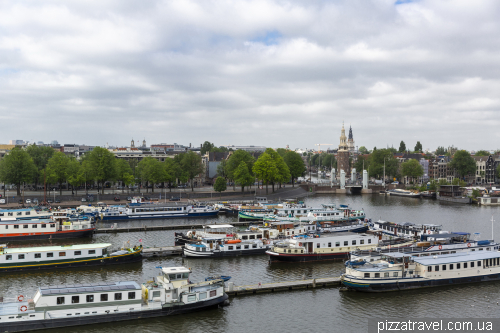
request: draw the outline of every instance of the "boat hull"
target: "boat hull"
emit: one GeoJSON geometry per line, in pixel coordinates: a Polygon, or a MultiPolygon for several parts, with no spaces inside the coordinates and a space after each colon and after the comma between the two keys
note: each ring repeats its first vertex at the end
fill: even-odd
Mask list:
{"type": "Polygon", "coordinates": [[[206,258],[229,257],[241,256],[252,255],[256,255],[265,254],[268,248],[262,248],[245,250],[237,251],[220,251],[214,252],[210,251],[202,252],[197,251],[193,251],[187,248],[184,248],[183,256],[187,257],[206,258]]]}
{"type": "Polygon", "coordinates": [[[385,282],[373,282],[369,280],[352,279],[342,276],[341,283],[348,288],[358,291],[367,292],[382,292],[399,291],[423,288],[448,286],[453,285],[473,283],[493,281],[500,281],[500,274],[492,274],[490,275],[476,276],[455,278],[437,279],[412,279],[412,281],[406,282],[401,280],[397,280],[385,282]]]}
{"type": "Polygon", "coordinates": [[[182,218],[205,217],[210,217],[218,215],[218,211],[211,211],[209,212],[199,212],[176,214],[144,214],[130,215],[108,216],[99,217],[96,219],[103,221],[121,221],[141,219],[159,219],[182,218]]]}
{"type": "Polygon", "coordinates": [[[46,329],[67,327],[103,323],[126,321],[130,320],[151,318],[171,315],[175,315],[204,310],[212,308],[216,308],[228,299],[227,293],[217,299],[213,299],[203,302],[198,302],[194,304],[188,304],[175,306],[152,310],[132,311],[120,313],[110,313],[105,315],[85,316],[78,317],[62,318],[43,320],[24,321],[8,323],[2,323],[2,332],[19,332],[46,329]]]}
{"type": "Polygon", "coordinates": [[[22,240],[30,240],[53,239],[78,238],[86,237],[90,237],[93,235],[95,228],[91,228],[87,229],[79,230],[63,231],[59,231],[52,233],[25,233],[15,234],[11,235],[5,234],[4,235],[0,234],[0,242],[22,240]]]}
{"type": "Polygon", "coordinates": [[[138,250],[133,252],[121,255],[106,257],[108,258],[95,258],[79,260],[71,260],[67,261],[61,260],[53,262],[28,263],[25,265],[20,265],[17,263],[13,265],[7,266],[4,265],[0,266],[0,272],[28,271],[46,269],[56,269],[74,267],[83,267],[108,265],[130,263],[142,261],[142,251],[138,250]]]}

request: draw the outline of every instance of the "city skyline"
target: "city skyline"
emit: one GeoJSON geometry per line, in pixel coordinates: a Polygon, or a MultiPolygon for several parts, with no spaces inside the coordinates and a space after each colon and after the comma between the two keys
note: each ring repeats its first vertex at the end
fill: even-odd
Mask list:
{"type": "Polygon", "coordinates": [[[128,146],[131,138],[146,139],[148,143],[166,142],[197,146],[206,141],[221,145],[250,145],[312,149],[316,143],[332,143],[331,149],[338,147],[341,125],[351,125],[356,146],[398,148],[402,139],[410,151],[419,140],[424,150],[452,146],[468,150],[498,150],[500,117],[500,76],[499,23],[500,3],[492,0],[439,2],[426,0],[368,1],[275,1],[271,0],[214,2],[193,0],[180,2],[160,1],[141,3],[126,1],[104,3],[83,1],[62,2],[49,0],[42,3],[30,1],[7,2],[0,5],[0,55],[0,121],[2,125],[1,144],[13,139],[94,145],[128,146]]]}

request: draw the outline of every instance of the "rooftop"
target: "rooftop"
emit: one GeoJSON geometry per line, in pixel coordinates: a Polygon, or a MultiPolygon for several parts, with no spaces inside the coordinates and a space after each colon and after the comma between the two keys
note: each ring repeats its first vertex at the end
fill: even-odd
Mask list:
{"type": "Polygon", "coordinates": [[[452,254],[435,256],[419,257],[415,257],[414,261],[426,266],[452,263],[461,262],[480,260],[496,258],[500,257],[500,252],[496,251],[475,251],[473,252],[460,252],[452,254]]]}
{"type": "Polygon", "coordinates": [[[38,252],[57,251],[72,250],[93,249],[106,248],[111,246],[113,244],[107,243],[99,243],[95,244],[83,244],[77,245],[55,246],[34,247],[16,248],[8,248],[4,249],[4,253],[15,253],[38,252]]]}
{"type": "Polygon", "coordinates": [[[65,285],[61,285],[45,287],[40,287],[39,290],[42,295],[47,296],[66,294],[82,293],[93,292],[108,292],[113,291],[136,290],[140,290],[141,288],[137,282],[133,281],[127,281],[123,282],[107,282],[84,284],[65,285]]]}

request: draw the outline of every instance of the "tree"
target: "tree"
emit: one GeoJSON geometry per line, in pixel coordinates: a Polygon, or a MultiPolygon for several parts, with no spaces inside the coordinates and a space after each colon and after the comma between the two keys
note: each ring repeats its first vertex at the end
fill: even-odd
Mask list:
{"type": "Polygon", "coordinates": [[[284,148],[277,148],[276,151],[279,155],[283,158],[288,150],[284,148]]]}
{"type": "Polygon", "coordinates": [[[113,153],[104,148],[97,146],[88,154],[88,167],[92,170],[92,174],[94,178],[101,187],[102,193],[104,195],[104,186],[106,181],[113,180],[116,176],[116,169],[115,165],[116,159],[113,153]]]}
{"type": "Polygon", "coordinates": [[[431,191],[436,191],[437,189],[437,185],[435,180],[431,180],[429,186],[428,190],[431,191]]]}
{"type": "Polygon", "coordinates": [[[448,183],[446,179],[439,179],[438,184],[439,186],[444,185],[450,185],[449,182],[448,183]]]}
{"type": "Polygon", "coordinates": [[[43,171],[47,164],[49,159],[51,158],[55,151],[53,148],[46,146],[38,146],[34,144],[27,146],[26,151],[31,157],[38,171],[34,173],[33,180],[35,184],[35,190],[39,189],[38,188],[38,184],[44,181],[44,175],[43,171]]]}
{"type": "Polygon", "coordinates": [[[93,170],[88,158],[89,155],[84,155],[83,159],[81,161],[81,166],[79,171],[80,175],[79,175],[85,185],[85,190],[87,196],[88,194],[88,187],[87,183],[95,178],[93,170]]]}
{"type": "MultiPolygon", "coordinates": [[[[152,185],[152,191],[154,194],[154,185],[161,182],[165,181],[167,177],[165,169],[163,164],[156,159],[148,156],[141,160],[138,165],[139,169],[141,173],[141,179],[147,183],[152,185]]],[[[147,191],[148,193],[149,186],[147,186],[147,191]]]]}
{"type": "Polygon", "coordinates": [[[222,177],[227,180],[228,177],[227,172],[227,161],[226,159],[222,159],[220,163],[217,166],[217,171],[216,169],[217,175],[217,176],[222,177]]]}
{"type": "Polygon", "coordinates": [[[412,179],[423,176],[423,168],[418,161],[414,159],[409,159],[411,160],[402,163],[401,168],[401,172],[403,176],[411,177],[412,179]]]}
{"type": "Polygon", "coordinates": [[[166,175],[165,181],[168,182],[169,187],[170,189],[170,193],[172,190],[172,184],[177,178],[181,172],[180,167],[180,166],[175,160],[171,158],[167,158],[164,162],[164,166],[166,175]]]}
{"type": "Polygon", "coordinates": [[[361,146],[358,150],[359,154],[367,154],[369,153],[368,149],[364,146],[361,146]]]}
{"type": "Polygon", "coordinates": [[[288,151],[283,158],[287,166],[288,166],[292,181],[292,185],[294,188],[294,182],[297,178],[302,176],[306,170],[306,168],[304,162],[302,158],[299,154],[294,151],[288,151]]]}
{"type": "Polygon", "coordinates": [[[17,186],[17,195],[21,195],[21,183],[32,181],[34,174],[37,170],[33,160],[27,152],[17,147],[14,148],[0,160],[0,180],[5,183],[14,184],[17,186]]]}
{"type": "Polygon", "coordinates": [[[227,188],[226,180],[222,177],[218,177],[216,180],[214,185],[214,189],[215,191],[220,193],[220,199],[221,197],[221,192],[226,190],[227,188]]]}
{"type": "Polygon", "coordinates": [[[210,141],[205,141],[202,146],[200,150],[200,154],[203,156],[204,155],[208,152],[210,151],[215,147],[214,144],[209,142],[210,141]]]}
{"type": "MultiPolygon", "coordinates": [[[[226,167],[226,171],[228,179],[232,179],[234,183],[235,178],[234,173],[235,171],[242,161],[246,163],[249,170],[253,170],[253,164],[255,161],[253,157],[249,152],[242,150],[237,150],[232,154],[227,161],[226,167]]],[[[233,185],[234,190],[236,185],[233,185]]]]}
{"type": "Polygon", "coordinates": [[[476,152],[475,155],[476,156],[488,156],[491,154],[487,151],[483,150],[480,150],[476,152]]]}
{"type": "Polygon", "coordinates": [[[496,173],[498,178],[500,178],[500,165],[498,165],[496,169],[496,173]]]}
{"type": "Polygon", "coordinates": [[[266,194],[268,194],[268,186],[269,182],[276,178],[277,174],[279,172],[274,160],[270,155],[265,152],[260,155],[256,162],[254,164],[252,168],[253,173],[255,174],[258,179],[262,180],[262,182],[266,184],[266,194]]]}
{"type": "MultiPolygon", "coordinates": [[[[117,159],[116,162],[116,179],[121,182],[125,183],[126,180],[130,180],[131,176],[133,178],[132,172],[133,173],[129,163],[125,160],[123,159],[117,159]]],[[[122,194],[124,191],[124,187],[122,187],[122,194]]]]}
{"type": "Polygon", "coordinates": [[[370,156],[368,173],[370,177],[381,178],[384,173],[384,160],[385,162],[385,176],[396,176],[398,172],[398,160],[394,157],[392,153],[386,149],[378,149],[374,150],[370,156]]]}
{"type": "Polygon", "coordinates": [[[64,153],[60,152],[56,152],[49,160],[47,164],[47,181],[50,183],[58,183],[60,192],[60,195],[62,195],[62,184],[67,181],[68,176],[67,171],[68,163],[69,159],[64,153]]]}
{"type": "Polygon", "coordinates": [[[68,183],[72,185],[72,191],[74,190],[76,185],[76,195],[78,191],[78,186],[80,186],[84,181],[81,172],[80,173],[81,166],[80,162],[73,157],[69,157],[67,164],[67,179],[68,183]]]}
{"type": "Polygon", "coordinates": [[[400,143],[399,150],[397,150],[401,153],[405,152],[406,150],[406,146],[404,142],[405,141],[401,141],[400,143]]]}
{"type": "Polygon", "coordinates": [[[279,183],[281,188],[281,184],[289,181],[291,177],[288,167],[281,156],[273,149],[272,148],[268,148],[264,151],[268,154],[273,158],[275,165],[278,170],[278,174],[275,174],[273,179],[271,179],[271,182],[273,186],[273,193],[274,191],[274,184],[279,183]]]}
{"type": "Polygon", "coordinates": [[[449,167],[455,169],[461,179],[469,174],[475,174],[476,170],[476,165],[475,160],[471,157],[470,153],[464,150],[458,150],[455,154],[452,160],[449,164],[449,167]]]}
{"type": "Polygon", "coordinates": [[[475,199],[481,196],[481,191],[480,193],[479,189],[473,189],[472,192],[471,196],[474,200],[475,199]]]}
{"type": "Polygon", "coordinates": [[[422,152],[423,148],[422,150],[422,143],[421,145],[420,141],[417,141],[416,145],[415,146],[415,152],[422,152]]]}
{"type": "Polygon", "coordinates": [[[354,162],[354,167],[358,172],[362,172],[362,170],[366,170],[369,168],[370,164],[370,157],[360,156],[358,156],[358,157],[355,163],[354,162]]]}
{"type": "Polygon", "coordinates": [[[235,182],[241,186],[242,192],[244,192],[244,190],[245,186],[249,186],[254,183],[255,178],[252,175],[247,165],[244,161],[242,161],[234,173],[235,178],[235,182]]]}
{"type": "Polygon", "coordinates": [[[447,149],[446,149],[442,146],[438,146],[436,150],[435,154],[439,156],[441,155],[445,155],[447,153],[447,149]]]}
{"type": "Polygon", "coordinates": [[[454,178],[452,182],[452,185],[459,185],[461,187],[465,187],[467,184],[462,180],[458,178],[454,178]]]}
{"type": "Polygon", "coordinates": [[[191,186],[193,192],[194,190],[194,181],[193,183],[194,178],[204,171],[204,169],[202,161],[201,156],[192,151],[188,151],[188,152],[182,155],[181,165],[182,171],[186,174],[187,178],[191,181],[191,186]]]}

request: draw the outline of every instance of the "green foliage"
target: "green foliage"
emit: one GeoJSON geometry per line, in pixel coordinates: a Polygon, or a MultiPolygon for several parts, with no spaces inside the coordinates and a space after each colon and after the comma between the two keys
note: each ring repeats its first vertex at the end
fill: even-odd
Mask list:
{"type": "Polygon", "coordinates": [[[400,143],[399,150],[397,150],[401,153],[405,152],[406,150],[406,146],[404,142],[405,141],[401,141],[400,143]]]}
{"type": "Polygon", "coordinates": [[[391,147],[387,148],[385,148],[393,154],[397,153],[398,152],[395,148],[391,147]]]}
{"type": "Polygon", "coordinates": [[[12,150],[0,160],[0,180],[7,184],[17,184],[17,195],[20,195],[21,185],[24,182],[32,182],[33,176],[37,171],[36,167],[33,160],[27,152],[17,147],[12,150]]]}
{"type": "Polygon", "coordinates": [[[422,143],[421,145],[420,141],[417,141],[416,145],[415,146],[415,152],[422,152],[423,148],[422,150],[422,143]]]}
{"type": "Polygon", "coordinates": [[[367,154],[369,153],[368,149],[364,146],[360,146],[358,150],[359,154],[367,154]]]}
{"type": "Polygon", "coordinates": [[[321,166],[330,169],[336,166],[337,162],[334,155],[333,154],[329,154],[325,152],[322,152],[320,156],[320,160],[321,166]]]}
{"type": "Polygon", "coordinates": [[[405,176],[409,177],[413,179],[419,177],[423,175],[423,169],[419,162],[418,161],[414,159],[410,159],[410,160],[403,163],[402,162],[401,168],[401,172],[403,176],[405,176]]]}
{"type": "Polygon", "coordinates": [[[459,185],[461,187],[465,187],[467,185],[465,181],[461,180],[458,178],[454,178],[452,182],[452,185],[459,185]]]}
{"type": "MultiPolygon", "coordinates": [[[[125,184],[127,179],[128,181],[132,175],[132,179],[133,177],[133,172],[131,168],[129,163],[126,160],[122,159],[117,159],[116,162],[116,178],[117,180],[122,182],[125,184]]],[[[122,193],[124,190],[124,188],[122,188],[122,193]]]]}
{"type": "Polygon", "coordinates": [[[442,186],[440,185],[450,185],[449,182],[444,179],[439,179],[438,184],[438,185],[442,186]]]}
{"type": "Polygon", "coordinates": [[[268,193],[268,184],[276,178],[279,171],[277,167],[273,158],[266,152],[262,153],[253,165],[252,170],[256,177],[261,180],[266,184],[266,193],[268,193]]]}
{"type": "Polygon", "coordinates": [[[226,180],[222,177],[218,177],[215,182],[214,186],[214,190],[217,192],[221,193],[221,192],[226,190],[227,188],[226,180]]]}
{"type": "Polygon", "coordinates": [[[224,159],[217,165],[217,176],[222,177],[225,179],[229,178],[228,177],[227,172],[227,161],[228,160],[224,159]]]}
{"type": "Polygon", "coordinates": [[[481,196],[481,192],[477,189],[473,189],[472,192],[471,196],[472,198],[476,198],[481,196]]]}
{"type": "Polygon", "coordinates": [[[236,169],[237,169],[241,162],[245,162],[249,170],[253,170],[253,164],[255,161],[253,157],[249,152],[240,149],[233,152],[227,161],[226,166],[226,170],[225,168],[227,178],[234,181],[235,177],[234,173],[236,169]]]}
{"type": "Polygon", "coordinates": [[[359,155],[353,167],[355,168],[357,172],[362,172],[362,170],[366,170],[369,168],[370,164],[370,157],[360,156],[359,155]]]}
{"type": "Polygon", "coordinates": [[[274,191],[274,184],[277,183],[281,184],[289,181],[291,177],[288,167],[281,156],[274,150],[271,148],[267,148],[265,152],[270,155],[273,159],[276,166],[278,170],[278,172],[272,180],[271,178],[271,182],[273,185],[273,193],[274,191]]]}
{"type": "Polygon", "coordinates": [[[202,156],[204,155],[208,152],[212,150],[215,146],[214,144],[209,142],[210,141],[205,141],[202,146],[200,150],[200,152],[202,156]]]}
{"type": "Polygon", "coordinates": [[[175,159],[170,158],[166,158],[164,162],[165,176],[165,181],[168,182],[171,192],[172,185],[175,181],[180,175],[181,174],[181,170],[180,166],[175,160],[175,159]]]}
{"type": "Polygon", "coordinates": [[[245,186],[249,186],[253,184],[255,180],[250,171],[247,165],[243,160],[238,167],[234,172],[235,181],[238,185],[242,186],[241,187],[243,193],[244,191],[245,186]]]}
{"type": "Polygon", "coordinates": [[[437,184],[435,180],[431,180],[429,186],[429,191],[437,191],[437,184]]]}
{"type": "Polygon", "coordinates": [[[212,152],[227,152],[230,150],[226,147],[222,147],[223,146],[219,147],[214,147],[209,151],[212,152]]]}
{"type": "Polygon", "coordinates": [[[187,153],[182,154],[181,164],[181,168],[183,172],[191,182],[192,191],[194,191],[194,184],[192,180],[197,176],[204,171],[204,169],[202,161],[201,156],[192,151],[188,151],[187,153]]]}
{"type": "Polygon", "coordinates": [[[498,165],[496,169],[497,178],[498,176],[500,179],[500,165],[498,165]]]}
{"type": "Polygon", "coordinates": [[[167,176],[164,165],[156,159],[148,156],[143,159],[139,162],[138,167],[141,173],[141,179],[153,185],[152,188],[152,192],[154,192],[154,185],[158,183],[166,181],[167,176]]]}
{"type": "Polygon", "coordinates": [[[471,157],[470,153],[464,150],[460,150],[455,153],[452,161],[449,163],[449,167],[456,170],[460,178],[462,178],[469,174],[474,174],[476,171],[476,165],[475,160],[471,157]]]}
{"type": "Polygon", "coordinates": [[[475,155],[476,156],[490,156],[490,153],[488,151],[482,150],[480,150],[476,152],[475,155]]]}
{"type": "Polygon", "coordinates": [[[369,167],[369,176],[374,177],[379,179],[383,176],[384,172],[384,159],[385,161],[385,172],[386,176],[396,176],[398,172],[398,161],[389,150],[385,149],[377,149],[379,150],[374,150],[370,156],[369,167]]]}
{"type": "Polygon", "coordinates": [[[27,146],[26,151],[32,158],[37,170],[38,171],[33,174],[33,180],[36,186],[44,181],[44,175],[43,170],[46,166],[50,158],[51,158],[55,151],[52,147],[42,146],[38,146],[34,144],[27,146]]]}
{"type": "Polygon", "coordinates": [[[69,159],[64,153],[60,152],[56,152],[48,161],[47,166],[47,183],[59,183],[60,194],[62,195],[62,189],[61,185],[66,181],[68,176],[67,171],[68,163],[69,159]]]}
{"type": "Polygon", "coordinates": [[[306,168],[304,162],[302,158],[299,154],[294,151],[288,151],[283,158],[285,162],[289,169],[292,180],[292,186],[294,186],[294,180],[303,175],[306,170],[306,168]]]}
{"type": "MultiPolygon", "coordinates": [[[[69,184],[73,186],[73,188],[77,187],[83,183],[84,181],[81,172],[80,173],[81,166],[80,162],[73,157],[68,158],[67,167],[66,169],[67,173],[67,180],[69,184]]],[[[78,191],[78,188],[76,188],[76,195],[78,191]]]]}
{"type": "Polygon", "coordinates": [[[435,153],[437,155],[445,155],[447,153],[447,149],[446,149],[442,146],[438,146],[435,153]]]}
{"type": "Polygon", "coordinates": [[[104,182],[115,179],[116,175],[116,170],[115,165],[116,159],[113,153],[104,148],[99,147],[95,147],[88,155],[88,167],[92,170],[92,174],[97,183],[101,185],[102,193],[104,195],[104,182]]]}

